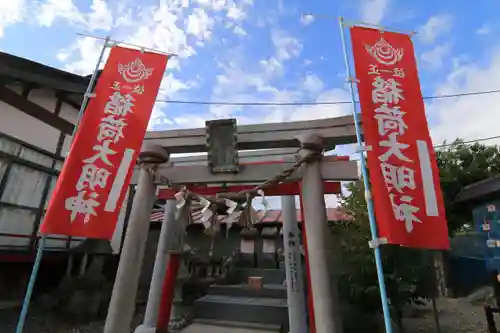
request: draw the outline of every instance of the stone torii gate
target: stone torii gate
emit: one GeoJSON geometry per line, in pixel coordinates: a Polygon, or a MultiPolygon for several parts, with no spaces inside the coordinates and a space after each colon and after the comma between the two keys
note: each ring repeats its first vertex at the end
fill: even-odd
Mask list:
{"type": "MultiPolygon", "coordinates": [[[[180,255],[171,251],[172,243],[177,244],[169,236],[173,231],[188,222],[175,220],[177,190],[168,187],[158,186],[157,198],[165,200],[164,217],[153,270],[146,309],[143,324],[136,328],[135,333],[148,333],[165,332],[169,326],[170,310],[174,308],[173,299],[164,295],[171,295],[175,286],[172,281],[176,273],[180,255]]],[[[307,329],[307,311],[303,275],[303,268],[300,264],[301,253],[297,238],[300,234],[298,230],[295,196],[300,194],[300,182],[288,182],[266,187],[265,196],[281,196],[283,219],[282,229],[287,287],[287,296],[290,333],[304,333],[307,329]]],[[[238,153],[240,163],[244,165],[252,163],[273,164],[294,160],[297,148],[274,149],[243,151],[238,153]]],[[[212,185],[206,184],[198,186],[189,186],[189,189],[199,195],[210,196],[223,195],[227,193],[236,193],[254,188],[257,184],[237,184],[212,185]]],[[[199,165],[206,166],[207,162],[207,155],[183,157],[173,157],[170,161],[176,167],[199,165]]],[[[341,182],[324,181],[323,186],[325,194],[341,194],[341,182]]],[[[240,250],[245,249],[255,253],[255,241],[250,241],[246,238],[242,238],[240,242],[240,250]]],[[[262,203],[264,210],[264,214],[254,218],[265,219],[267,202],[263,196],[262,203]]],[[[349,161],[349,157],[330,156],[329,158],[349,161]]],[[[226,216],[231,221],[235,221],[235,217],[226,216]]],[[[273,241],[263,240],[271,244],[276,245],[273,241]]],[[[241,212],[236,218],[241,221],[241,212]]],[[[184,326],[183,322],[178,322],[178,326],[184,326]]]]}
{"type": "Polygon", "coordinates": [[[205,183],[263,183],[281,173],[292,170],[285,181],[302,181],[301,192],[304,202],[304,216],[306,223],[311,286],[315,312],[315,325],[318,333],[340,333],[342,329],[336,289],[331,291],[325,240],[326,224],[326,209],[324,199],[323,180],[344,181],[358,179],[357,162],[321,158],[326,147],[332,149],[335,145],[356,143],[356,136],[352,116],[311,121],[238,126],[233,119],[208,121],[206,128],[197,129],[150,132],[146,135],[144,147],[139,156],[139,169],[134,173],[132,184],[137,184],[137,191],[133,202],[105,326],[104,333],[121,333],[129,331],[134,311],[139,278],[149,226],[150,211],[155,201],[157,185],[185,185],[205,183]],[[239,164],[238,150],[299,147],[297,155],[301,162],[289,161],[267,164],[239,164]],[[169,154],[206,152],[208,161],[203,165],[177,166],[169,161],[169,154]]]}

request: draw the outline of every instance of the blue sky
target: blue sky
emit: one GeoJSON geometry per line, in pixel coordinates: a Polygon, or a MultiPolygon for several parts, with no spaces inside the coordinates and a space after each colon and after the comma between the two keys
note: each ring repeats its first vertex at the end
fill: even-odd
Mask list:
{"type": "MultiPolygon", "coordinates": [[[[500,30],[497,14],[500,10],[500,0],[467,1],[457,0],[425,1],[390,0],[340,0],[336,1],[262,0],[52,0],[9,0],[0,2],[0,50],[79,74],[88,74],[94,68],[102,41],[76,36],[76,32],[102,36],[110,35],[114,39],[129,42],[180,55],[170,62],[158,99],[248,102],[332,101],[350,99],[344,83],[345,72],[337,18],[341,15],[348,20],[365,22],[419,32],[414,38],[424,95],[448,94],[496,89],[500,89],[500,42],[495,37],[500,30]]],[[[253,123],[312,119],[340,116],[350,112],[349,106],[271,107],[230,107],[157,103],[150,128],[154,130],[176,128],[201,127],[207,118],[236,117],[239,123],[253,123]]],[[[473,139],[500,134],[500,94],[436,100],[426,104],[432,135],[436,144],[459,137],[473,139]]]]}

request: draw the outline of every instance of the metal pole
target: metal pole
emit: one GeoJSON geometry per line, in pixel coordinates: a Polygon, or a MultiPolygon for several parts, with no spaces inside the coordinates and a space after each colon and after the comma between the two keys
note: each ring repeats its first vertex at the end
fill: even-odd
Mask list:
{"type": "Polygon", "coordinates": [[[123,333],[129,331],[135,308],[136,297],[149,228],[150,220],[150,214],[156,197],[155,194],[156,187],[154,183],[154,173],[155,164],[163,163],[168,160],[168,153],[160,147],[156,147],[152,149],[143,150],[139,156],[139,160],[141,167],[137,191],[133,203],[128,226],[116,276],[111,299],[103,333],[123,333]]]}
{"type": "MultiPolygon", "coordinates": [[[[326,244],[327,222],[326,207],[324,198],[323,183],[321,172],[320,159],[313,159],[303,165],[302,174],[302,197],[304,200],[304,215],[307,222],[307,239],[310,267],[311,282],[315,315],[316,333],[343,333],[340,311],[340,306],[336,288],[332,288],[332,278],[329,273],[328,266],[331,262],[327,261],[332,254],[328,253],[326,244]]],[[[299,154],[302,158],[315,155],[322,151],[323,145],[322,138],[314,133],[298,139],[301,141],[301,148],[299,154]]]]}
{"type": "Polygon", "coordinates": [[[171,199],[166,202],[163,222],[161,228],[154,266],[151,281],[148,298],[143,324],[136,328],[135,333],[155,333],[156,329],[156,325],[161,299],[161,293],[163,281],[165,277],[167,264],[168,261],[167,244],[168,235],[171,228],[170,224],[175,223],[176,207],[177,203],[175,199],[171,199]]]}
{"type": "Polygon", "coordinates": [[[284,243],[285,261],[287,288],[287,296],[289,320],[289,333],[302,333],[307,332],[307,320],[306,315],[307,311],[305,302],[303,274],[300,251],[300,240],[296,213],[295,196],[281,196],[283,216],[283,237],[284,243]]]}
{"type": "MultiPolygon", "coordinates": [[[[362,149],[363,142],[361,137],[359,116],[357,111],[352,77],[344,30],[344,22],[342,16],[339,20],[344,56],[347,78],[351,95],[353,119],[354,121],[358,145],[362,175],[365,191],[371,234],[373,243],[377,245],[378,239],[378,235],[374,209],[373,202],[371,195],[370,187],[364,152],[362,149]]],[[[392,327],[390,314],[390,310],[388,302],[383,269],[380,249],[378,246],[374,246],[374,254],[379,286],[386,333],[392,333],[392,327]]]]}
{"type": "Polygon", "coordinates": [[[108,46],[110,40],[110,36],[106,36],[104,44],[99,56],[98,61],[93,72],[88,86],[87,87],[77,118],[76,123],[77,124],[74,129],[72,136],[74,137],[80,120],[84,113],[89,100],[91,96],[94,84],[96,80],[100,65],[104,56],[105,51],[108,46]]]}
{"type": "MultiPolygon", "coordinates": [[[[17,326],[16,333],[22,333],[23,331],[29,306],[41,261],[43,256],[43,252],[46,244],[46,235],[42,234],[40,238],[36,255],[26,292],[17,326]]],[[[108,45],[109,36],[106,38],[97,62],[94,72],[93,72],[85,93],[72,134],[72,141],[78,128],[82,116],[85,110],[91,91],[96,79],[98,70],[103,58],[104,53],[108,45]]]]}
{"type": "Polygon", "coordinates": [[[41,261],[46,241],[46,237],[42,236],[39,242],[35,260],[25,296],[22,307],[16,330],[16,333],[22,333],[23,331],[30,302],[36,280],[37,275],[41,261]]]}

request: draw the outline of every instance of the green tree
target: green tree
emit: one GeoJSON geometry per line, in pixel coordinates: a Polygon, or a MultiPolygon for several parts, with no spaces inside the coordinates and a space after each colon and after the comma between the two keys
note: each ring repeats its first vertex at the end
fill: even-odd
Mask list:
{"type": "Polygon", "coordinates": [[[457,139],[451,145],[436,149],[436,157],[440,174],[440,180],[445,206],[450,234],[452,234],[461,228],[465,223],[470,222],[470,207],[462,204],[456,204],[455,200],[464,187],[492,176],[500,174],[500,151],[498,146],[475,143],[471,145],[465,144],[463,140],[457,139]]]}
{"type": "MultiPolygon", "coordinates": [[[[353,219],[349,221],[331,223],[330,228],[340,242],[343,272],[340,277],[339,286],[339,291],[343,300],[354,306],[365,313],[378,313],[381,309],[381,304],[376,269],[373,251],[367,244],[371,238],[367,209],[367,204],[365,199],[363,182],[359,180],[348,185],[348,194],[341,196],[341,207],[346,213],[351,215],[353,219]]],[[[430,258],[427,252],[396,246],[384,245],[381,249],[387,293],[391,303],[395,319],[401,319],[401,311],[404,305],[410,303],[418,303],[432,295],[432,286],[430,258]]]]}

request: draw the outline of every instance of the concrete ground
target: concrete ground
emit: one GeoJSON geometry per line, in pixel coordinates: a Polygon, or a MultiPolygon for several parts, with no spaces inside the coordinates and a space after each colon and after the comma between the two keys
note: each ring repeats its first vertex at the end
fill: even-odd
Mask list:
{"type": "Polygon", "coordinates": [[[215,332],[220,333],[275,333],[275,331],[255,329],[248,329],[228,327],[224,327],[208,325],[204,324],[194,323],[181,331],[181,333],[211,333],[215,332]]]}

